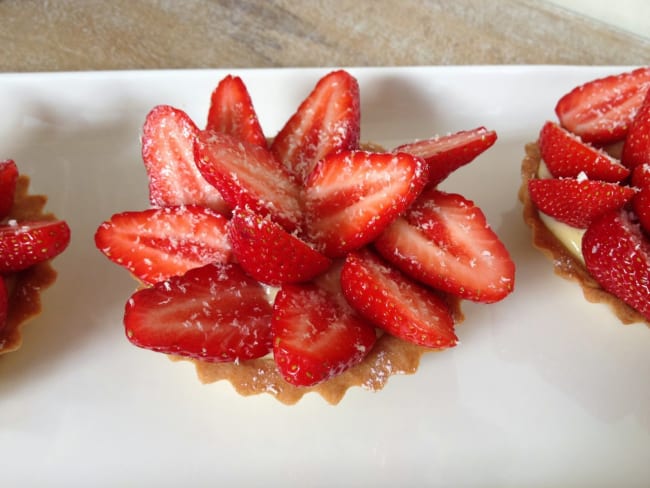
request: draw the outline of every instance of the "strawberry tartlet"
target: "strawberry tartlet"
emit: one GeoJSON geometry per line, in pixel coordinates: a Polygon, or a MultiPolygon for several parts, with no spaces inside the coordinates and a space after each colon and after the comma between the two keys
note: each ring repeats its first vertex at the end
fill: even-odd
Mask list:
{"type": "Polygon", "coordinates": [[[41,310],[40,293],[55,282],[57,274],[49,262],[67,247],[70,237],[70,231],[66,222],[55,218],[52,214],[43,212],[47,199],[44,195],[28,195],[29,179],[26,175],[20,175],[14,160],[0,161],[0,354],[14,351],[20,347],[22,341],[21,328],[31,318],[39,314],[41,310]]]}
{"type": "Polygon", "coordinates": [[[650,66],[627,72],[590,81],[572,90],[560,99],[555,108],[558,120],[545,122],[541,130],[537,142],[528,144],[522,166],[522,184],[519,195],[524,205],[524,219],[532,229],[534,245],[553,260],[556,273],[581,284],[586,300],[607,303],[624,324],[650,322],[650,66]]]}
{"type": "Polygon", "coordinates": [[[436,186],[458,167],[468,164],[495,142],[497,134],[482,127],[406,144],[389,151],[360,143],[360,104],[358,80],[342,69],[323,76],[274,138],[268,140],[260,125],[247,88],[239,76],[225,76],[212,93],[205,129],[201,129],[184,111],[168,105],[155,106],[146,117],[142,137],[142,157],[148,174],[150,208],[118,213],[100,225],[94,238],[97,246],[110,260],[125,267],[142,285],[127,301],[123,320],[127,337],[135,345],[194,362],[202,383],[228,380],[241,395],[269,393],[285,404],[295,403],[307,392],[316,391],[332,404],[339,402],[351,385],[380,390],[391,375],[416,372],[422,354],[457,346],[455,326],[464,318],[459,305],[462,300],[490,303],[502,300],[513,291],[515,267],[505,246],[488,225],[481,209],[462,195],[440,191],[436,186]]]}

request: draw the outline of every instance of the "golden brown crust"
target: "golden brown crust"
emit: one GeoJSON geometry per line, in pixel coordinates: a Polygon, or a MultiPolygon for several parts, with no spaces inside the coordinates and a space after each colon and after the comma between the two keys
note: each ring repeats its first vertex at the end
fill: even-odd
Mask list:
{"type": "MultiPolygon", "coordinates": [[[[26,322],[41,312],[41,306],[40,293],[55,282],[57,274],[48,260],[21,272],[7,276],[7,281],[9,292],[9,304],[7,320],[4,328],[0,332],[0,355],[6,353],[17,350],[23,341],[21,331],[26,322]]],[[[43,212],[47,197],[40,195],[28,195],[29,179],[26,175],[21,175],[18,180],[14,204],[8,218],[20,221],[31,220],[54,220],[54,215],[43,212]]]]}
{"type": "MultiPolygon", "coordinates": [[[[378,391],[384,387],[390,376],[398,374],[412,374],[417,371],[421,357],[428,352],[436,352],[436,350],[418,346],[387,334],[383,334],[363,362],[332,379],[312,387],[298,387],[290,384],[281,377],[272,358],[266,357],[239,363],[214,363],[170,355],[171,360],[189,360],[195,365],[198,378],[203,383],[211,383],[223,380],[229,381],[238,393],[244,396],[266,393],[273,395],[281,402],[288,405],[295,404],[306,394],[312,392],[318,393],[330,404],[338,404],[350,387],[359,386],[372,391],[378,391]]],[[[460,300],[453,298],[448,299],[456,325],[464,319],[460,306],[460,300]]]]}
{"type": "Polygon", "coordinates": [[[526,224],[530,226],[532,230],[533,245],[553,262],[555,273],[566,279],[578,282],[581,286],[585,297],[591,303],[606,303],[623,324],[629,324],[643,322],[650,326],[649,322],[638,312],[611,294],[602,289],[579,261],[575,259],[559,240],[551,233],[541,220],[538,212],[530,199],[528,191],[528,181],[537,177],[537,173],[541,159],[537,143],[530,143],[525,146],[526,155],[521,165],[522,184],[519,190],[519,198],[523,205],[523,217],[526,224]]]}

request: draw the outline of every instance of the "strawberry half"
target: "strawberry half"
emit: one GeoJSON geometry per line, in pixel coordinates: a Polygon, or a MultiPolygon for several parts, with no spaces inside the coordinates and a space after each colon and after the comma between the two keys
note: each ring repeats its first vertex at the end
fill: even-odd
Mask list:
{"type": "Polygon", "coordinates": [[[233,264],[209,264],[134,293],[126,304],[124,322],[127,337],[135,345],[163,353],[181,355],[214,362],[231,361],[242,361],[266,355],[271,349],[272,340],[270,327],[272,310],[262,286],[233,264]]]}
{"type": "Polygon", "coordinates": [[[292,285],[284,285],[278,293],[274,303],[272,325],[274,339],[273,346],[274,357],[279,371],[286,381],[294,385],[309,386],[328,380],[362,361],[372,348],[376,340],[375,328],[366,322],[328,291],[313,284],[292,285]]]}
{"type": "Polygon", "coordinates": [[[16,164],[13,160],[7,160],[3,161],[0,161],[0,220],[4,219],[9,213],[13,206],[16,187],[19,174],[16,164]]]}
{"type": "Polygon", "coordinates": [[[601,144],[607,144],[623,139],[650,86],[650,67],[643,67],[630,72],[609,76],[591,81],[575,88],[560,99],[555,107],[555,111],[563,127],[581,137],[584,141],[601,144]]]}
{"type": "Polygon", "coordinates": [[[538,209],[545,214],[573,227],[580,228],[585,228],[597,217],[610,210],[621,208],[638,192],[635,188],[620,185],[608,182],[578,178],[563,178],[561,179],[534,179],[529,181],[528,187],[531,200],[538,209]]]}
{"type": "Polygon", "coordinates": [[[332,152],[358,148],[360,135],[360,103],[358,81],[344,70],[339,70],[322,77],[312,91],[302,103],[273,140],[271,150],[277,159],[282,162],[299,183],[304,183],[307,179],[316,163],[332,152]]]}
{"type": "Polygon", "coordinates": [[[95,243],[98,249],[112,261],[128,269],[131,273],[144,282],[152,284],[212,262],[224,263],[231,260],[231,248],[227,235],[227,220],[223,215],[202,207],[189,205],[177,207],[154,208],[141,211],[133,211],[116,214],[97,228],[95,236],[95,243]]]}
{"type": "Polygon", "coordinates": [[[231,209],[247,207],[262,215],[268,215],[292,232],[299,226],[302,216],[299,201],[299,188],[291,179],[287,172],[268,150],[262,147],[245,143],[230,135],[211,131],[201,131],[197,138],[195,147],[196,163],[204,178],[217,188],[231,209]]]}
{"type": "Polygon", "coordinates": [[[638,218],[641,226],[646,233],[650,234],[650,186],[644,186],[639,191],[632,199],[632,207],[638,218]]]}
{"type": "Polygon", "coordinates": [[[41,262],[54,258],[58,255],[68,246],[70,239],[70,229],[65,221],[53,221],[9,223],[4,225],[0,225],[0,273],[21,271],[41,262]]]}
{"type": "Polygon", "coordinates": [[[456,346],[457,338],[454,332],[454,321],[450,310],[446,302],[434,292],[409,279],[396,269],[386,264],[377,256],[365,249],[347,255],[341,274],[342,291],[346,299],[359,313],[373,324],[389,333],[402,339],[426,347],[439,349],[456,346]]]}
{"type": "Polygon", "coordinates": [[[583,142],[579,137],[569,132],[555,123],[550,121],[545,123],[540,133],[539,140],[540,154],[549,171],[555,178],[568,177],[574,178],[583,172],[589,179],[613,182],[618,182],[627,178],[630,173],[629,169],[603,151],[583,142]]]}
{"type": "Polygon", "coordinates": [[[243,269],[256,279],[264,283],[275,285],[307,281],[322,273],[330,267],[331,260],[308,245],[297,237],[287,232],[278,224],[266,217],[262,217],[249,209],[236,208],[230,221],[229,228],[229,235],[233,250],[234,256],[243,269]]]}
{"type": "Polygon", "coordinates": [[[615,210],[606,213],[594,221],[585,232],[582,243],[582,250],[586,267],[589,272],[605,290],[614,295],[643,315],[646,319],[650,320],[650,245],[641,230],[638,224],[633,221],[629,213],[625,210],[615,210]]]}
{"type": "Polygon", "coordinates": [[[147,116],[143,129],[142,142],[142,156],[149,180],[150,204],[159,207],[193,204],[201,205],[222,212],[226,211],[225,202],[217,190],[205,180],[197,168],[194,159],[194,143],[199,129],[185,112],[167,105],[159,105],[152,109],[147,116]]]}
{"type": "Polygon", "coordinates": [[[352,250],[360,248],[374,239],[417,198],[427,181],[426,165],[421,159],[406,153],[374,153],[362,151],[346,151],[331,154],[317,164],[306,185],[303,195],[308,240],[312,241],[318,250],[331,257],[342,256],[352,250]]]}
{"type": "Polygon", "coordinates": [[[489,226],[481,209],[460,195],[447,193],[432,188],[425,191],[405,214],[388,227],[375,242],[375,247],[383,257],[408,275],[437,289],[469,300],[488,303],[503,299],[513,290],[515,267],[506,248],[489,226]]]}
{"type": "Polygon", "coordinates": [[[229,75],[220,81],[211,96],[211,102],[207,118],[206,129],[229,134],[247,143],[267,147],[267,143],[247,88],[240,77],[229,75]]]}
{"type": "Polygon", "coordinates": [[[453,171],[469,163],[494,144],[497,138],[496,132],[479,127],[471,130],[457,132],[449,135],[408,143],[397,147],[393,152],[406,152],[423,159],[429,167],[429,179],[428,184],[434,186],[446,179],[453,171]]]}
{"type": "Polygon", "coordinates": [[[632,171],[632,174],[630,184],[638,188],[642,188],[646,186],[650,186],[650,163],[638,164],[632,171]]]}
{"type": "Polygon", "coordinates": [[[621,157],[623,164],[630,168],[632,168],[646,163],[650,163],[650,89],[648,89],[644,100],[632,122],[624,143],[621,157]]]}

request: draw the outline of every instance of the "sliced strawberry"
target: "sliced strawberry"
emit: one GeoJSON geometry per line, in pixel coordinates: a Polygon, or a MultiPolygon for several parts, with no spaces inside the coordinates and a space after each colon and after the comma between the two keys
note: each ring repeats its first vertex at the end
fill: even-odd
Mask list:
{"type": "Polygon", "coordinates": [[[432,188],[425,191],[406,213],[387,228],[375,242],[375,246],[382,256],[407,274],[437,289],[470,300],[489,303],[503,299],[513,290],[515,267],[506,248],[489,226],[481,209],[460,195],[445,193],[432,188]]]}
{"type": "Polygon", "coordinates": [[[65,250],[70,240],[70,229],[65,221],[56,221],[32,222],[10,222],[4,225],[0,225],[0,273],[21,271],[39,263],[55,257],[65,250]]]}
{"type": "Polygon", "coordinates": [[[632,185],[638,188],[642,188],[646,186],[650,186],[650,163],[646,163],[644,164],[640,164],[634,167],[630,181],[632,185]]]}
{"type": "Polygon", "coordinates": [[[229,75],[220,81],[211,96],[211,102],[208,114],[206,129],[229,134],[250,144],[267,147],[267,143],[247,88],[240,77],[229,75]]]}
{"type": "Polygon", "coordinates": [[[300,386],[310,386],[330,379],[362,361],[372,348],[376,340],[375,329],[329,292],[313,284],[292,285],[283,285],[276,297],[273,309],[272,329],[274,337],[273,346],[274,357],[279,371],[288,383],[300,386]]]}
{"type": "Polygon", "coordinates": [[[387,265],[373,253],[365,249],[347,255],[341,274],[342,291],[350,304],[364,317],[378,327],[402,339],[422,346],[440,349],[454,346],[458,343],[454,330],[454,321],[448,305],[439,295],[411,280],[391,266],[387,265]]]}
{"type": "Polygon", "coordinates": [[[393,151],[410,153],[425,160],[429,167],[429,184],[435,186],[445,179],[455,170],[469,163],[494,144],[497,138],[496,132],[479,127],[471,130],[461,131],[445,136],[439,136],[429,139],[413,142],[399,146],[393,151]]]}
{"type": "Polygon", "coordinates": [[[625,140],[621,157],[623,164],[631,168],[650,162],[650,89],[648,89],[644,100],[632,122],[625,140]]]}
{"type": "Polygon", "coordinates": [[[549,121],[545,123],[540,133],[539,140],[540,154],[549,171],[555,178],[566,177],[576,178],[582,172],[590,179],[617,182],[621,181],[628,177],[630,171],[617,160],[613,158],[603,151],[583,142],[579,137],[571,133],[557,124],[549,121]]]}
{"type": "Polygon", "coordinates": [[[591,81],[575,88],[560,99],[556,105],[555,110],[563,127],[580,136],[584,141],[602,144],[611,143],[624,138],[630,125],[650,86],[650,67],[643,67],[630,72],[609,76],[591,81]]]}
{"type": "Polygon", "coordinates": [[[234,211],[229,227],[229,235],[235,257],[244,270],[256,279],[262,282],[275,285],[307,281],[324,272],[331,264],[331,260],[312,248],[299,238],[287,232],[278,224],[272,221],[267,217],[263,217],[246,208],[242,209],[238,208],[234,211]]]}
{"type": "Polygon", "coordinates": [[[6,325],[7,318],[8,314],[8,307],[9,301],[8,290],[4,279],[0,274],[0,333],[6,325]]]}
{"type": "Polygon", "coordinates": [[[641,226],[648,235],[650,235],[650,186],[643,186],[640,190],[632,199],[632,207],[638,218],[641,226]]]}
{"type": "Polygon", "coordinates": [[[573,227],[580,228],[585,228],[597,217],[610,210],[621,208],[634,196],[637,190],[631,187],[624,186],[613,183],[582,178],[562,178],[560,179],[534,179],[529,181],[528,187],[531,200],[538,209],[545,214],[573,227]]]}
{"type": "Polygon", "coordinates": [[[425,164],[421,159],[406,153],[373,153],[362,151],[347,151],[331,154],[317,164],[307,183],[303,194],[308,238],[325,254],[332,257],[341,256],[370,242],[411,204],[422,190],[427,180],[425,164]]]}
{"type": "Polygon", "coordinates": [[[270,323],[272,310],[262,286],[250,277],[235,264],[209,264],[135,292],[125,307],[124,323],[127,337],[135,345],[163,353],[187,356],[213,362],[241,361],[263,356],[270,352],[272,343],[270,323]]]}
{"type": "Polygon", "coordinates": [[[339,70],[330,73],[322,78],[273,140],[271,149],[276,158],[284,164],[299,183],[304,183],[317,162],[334,151],[358,149],[360,134],[360,103],[358,81],[345,71],[339,70]]]}
{"type": "Polygon", "coordinates": [[[242,142],[230,135],[211,131],[201,131],[198,135],[195,148],[196,164],[206,180],[216,187],[221,193],[231,209],[238,207],[249,207],[256,212],[263,215],[270,215],[285,228],[292,231],[298,227],[302,217],[299,201],[299,188],[291,179],[286,171],[267,149],[242,142]]]}
{"type": "Polygon", "coordinates": [[[7,160],[3,161],[0,161],[0,221],[6,217],[7,217],[13,205],[17,181],[19,174],[16,164],[13,160],[7,160]]]}
{"type": "Polygon", "coordinates": [[[128,269],[131,273],[144,282],[152,284],[212,262],[228,262],[231,258],[231,248],[227,235],[227,219],[222,215],[203,207],[188,205],[189,206],[171,207],[125,212],[114,215],[97,229],[95,236],[96,247],[112,261],[128,269]]]}
{"type": "Polygon", "coordinates": [[[143,129],[142,142],[142,156],[149,180],[150,203],[159,207],[192,204],[201,205],[222,212],[226,211],[225,202],[217,190],[204,179],[198,170],[194,161],[194,143],[199,129],[184,111],[165,105],[161,105],[152,109],[147,116],[143,129]]]}
{"type": "Polygon", "coordinates": [[[647,239],[643,234],[638,224],[633,221],[629,213],[625,210],[613,210],[603,215],[594,221],[585,232],[582,242],[582,250],[586,267],[589,272],[606,291],[613,294],[643,315],[646,319],[650,320],[650,245],[647,239]]]}

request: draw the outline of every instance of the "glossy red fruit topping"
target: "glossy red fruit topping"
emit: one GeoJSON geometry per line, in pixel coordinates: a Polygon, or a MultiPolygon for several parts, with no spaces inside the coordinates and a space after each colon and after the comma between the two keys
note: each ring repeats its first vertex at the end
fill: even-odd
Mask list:
{"type": "Polygon", "coordinates": [[[577,228],[585,228],[597,217],[610,210],[621,208],[632,199],[637,190],[631,187],[622,186],[615,183],[579,178],[564,178],[560,179],[534,179],[530,181],[528,187],[531,200],[540,211],[557,220],[577,228]]]}
{"type": "Polygon", "coordinates": [[[226,210],[225,202],[217,190],[205,180],[198,170],[194,161],[194,143],[199,130],[187,114],[181,110],[167,105],[160,105],[152,109],[146,117],[142,137],[142,158],[148,175],[150,199],[151,204],[158,207],[197,204],[222,212],[226,210]]]}
{"type": "Polygon", "coordinates": [[[557,104],[555,110],[562,126],[580,137],[585,141],[602,144],[611,143],[623,139],[650,86],[650,67],[643,67],[630,72],[609,76],[591,81],[575,88],[560,99],[557,104]]]}
{"type": "Polygon", "coordinates": [[[615,210],[606,213],[594,221],[585,232],[582,242],[582,250],[586,267],[589,272],[605,290],[613,294],[643,315],[646,319],[650,320],[650,245],[638,225],[626,210],[615,210]]]}
{"type": "Polygon", "coordinates": [[[428,184],[434,186],[446,179],[453,171],[469,163],[494,144],[498,138],[496,132],[479,127],[471,130],[461,131],[448,135],[407,143],[396,148],[394,152],[406,152],[421,158],[427,163],[429,174],[428,184]]]}
{"type": "Polygon", "coordinates": [[[360,103],[358,81],[345,71],[339,70],[330,73],[323,77],[275,137],[272,144],[271,149],[276,158],[281,161],[298,182],[302,183],[306,181],[317,162],[333,152],[358,148],[360,135],[360,103]]]}
{"type": "Polygon", "coordinates": [[[125,212],[114,215],[97,229],[95,236],[95,242],[98,249],[114,262],[126,268],[139,279],[146,283],[152,284],[186,272],[191,269],[213,262],[225,263],[231,260],[231,245],[228,239],[226,226],[228,221],[224,216],[213,211],[199,206],[190,205],[185,206],[125,212]]]}
{"type": "Polygon", "coordinates": [[[342,291],[347,300],[359,313],[376,326],[393,335],[407,341],[426,347],[441,349],[455,346],[458,342],[454,330],[454,320],[448,305],[436,292],[413,281],[368,250],[364,249],[347,255],[341,274],[342,291]]]}
{"type": "Polygon", "coordinates": [[[240,77],[229,75],[220,81],[212,94],[210,107],[208,113],[206,129],[229,134],[247,143],[266,147],[267,143],[247,88],[240,77]]]}
{"type": "Polygon", "coordinates": [[[320,383],[340,374],[363,360],[372,348],[376,340],[375,328],[361,318],[350,308],[330,292],[314,284],[284,285],[278,293],[274,302],[272,326],[274,339],[273,346],[273,354],[279,371],[287,382],[300,386],[310,386],[320,383]]]}
{"type": "Polygon", "coordinates": [[[0,161],[0,220],[1,220],[8,216],[13,205],[16,187],[19,174],[16,164],[13,160],[7,160],[3,161],[0,161]]]}
{"type": "Polygon", "coordinates": [[[585,143],[578,137],[553,122],[547,122],[541,130],[539,138],[539,145],[541,156],[549,171],[555,178],[568,177],[574,178],[583,172],[589,179],[613,182],[623,181],[630,173],[629,169],[603,151],[585,143]]]}
{"type": "Polygon", "coordinates": [[[303,196],[306,219],[306,231],[308,238],[318,250],[331,257],[343,256],[349,251],[360,248],[373,240],[396,218],[409,207],[422,190],[427,180],[425,165],[421,159],[406,153],[373,153],[362,151],[345,151],[331,154],[317,164],[306,185],[303,196]]]}
{"type": "Polygon", "coordinates": [[[650,186],[644,186],[639,191],[632,199],[632,207],[639,221],[641,226],[646,233],[646,239],[650,234],[650,186]]]}
{"type": "Polygon", "coordinates": [[[308,281],[327,270],[331,264],[331,260],[311,247],[299,238],[287,232],[278,224],[266,217],[262,217],[251,210],[236,208],[230,222],[228,235],[237,261],[247,273],[261,282],[275,285],[308,281]]]}
{"type": "Polygon", "coordinates": [[[623,163],[628,167],[633,168],[637,166],[650,163],[650,89],[648,89],[644,100],[632,122],[625,140],[621,157],[623,163]]]}
{"type": "Polygon", "coordinates": [[[506,248],[489,226],[481,209],[460,195],[442,192],[432,188],[423,193],[408,211],[387,228],[375,242],[375,247],[384,258],[412,277],[442,291],[454,294],[468,300],[489,303],[503,299],[513,290],[515,267],[506,248]]]}
{"type": "Polygon", "coordinates": [[[269,215],[286,229],[292,231],[299,227],[302,217],[299,199],[300,189],[292,180],[286,171],[267,149],[246,143],[230,135],[211,131],[201,131],[197,138],[195,149],[196,164],[204,178],[217,188],[228,204],[230,209],[248,207],[262,215],[269,215]]]}
{"type": "Polygon", "coordinates": [[[266,355],[271,349],[271,307],[267,300],[263,287],[234,264],[211,264],[193,269],[184,274],[135,292],[126,304],[124,322],[126,334],[130,341],[137,346],[160,352],[191,357],[213,362],[232,361],[242,361],[266,355]]]}
{"type": "Polygon", "coordinates": [[[58,220],[54,221],[32,222],[19,222],[11,221],[6,224],[0,225],[0,273],[21,271],[41,262],[51,259],[63,252],[70,242],[70,229],[65,221],[58,220]]]}

